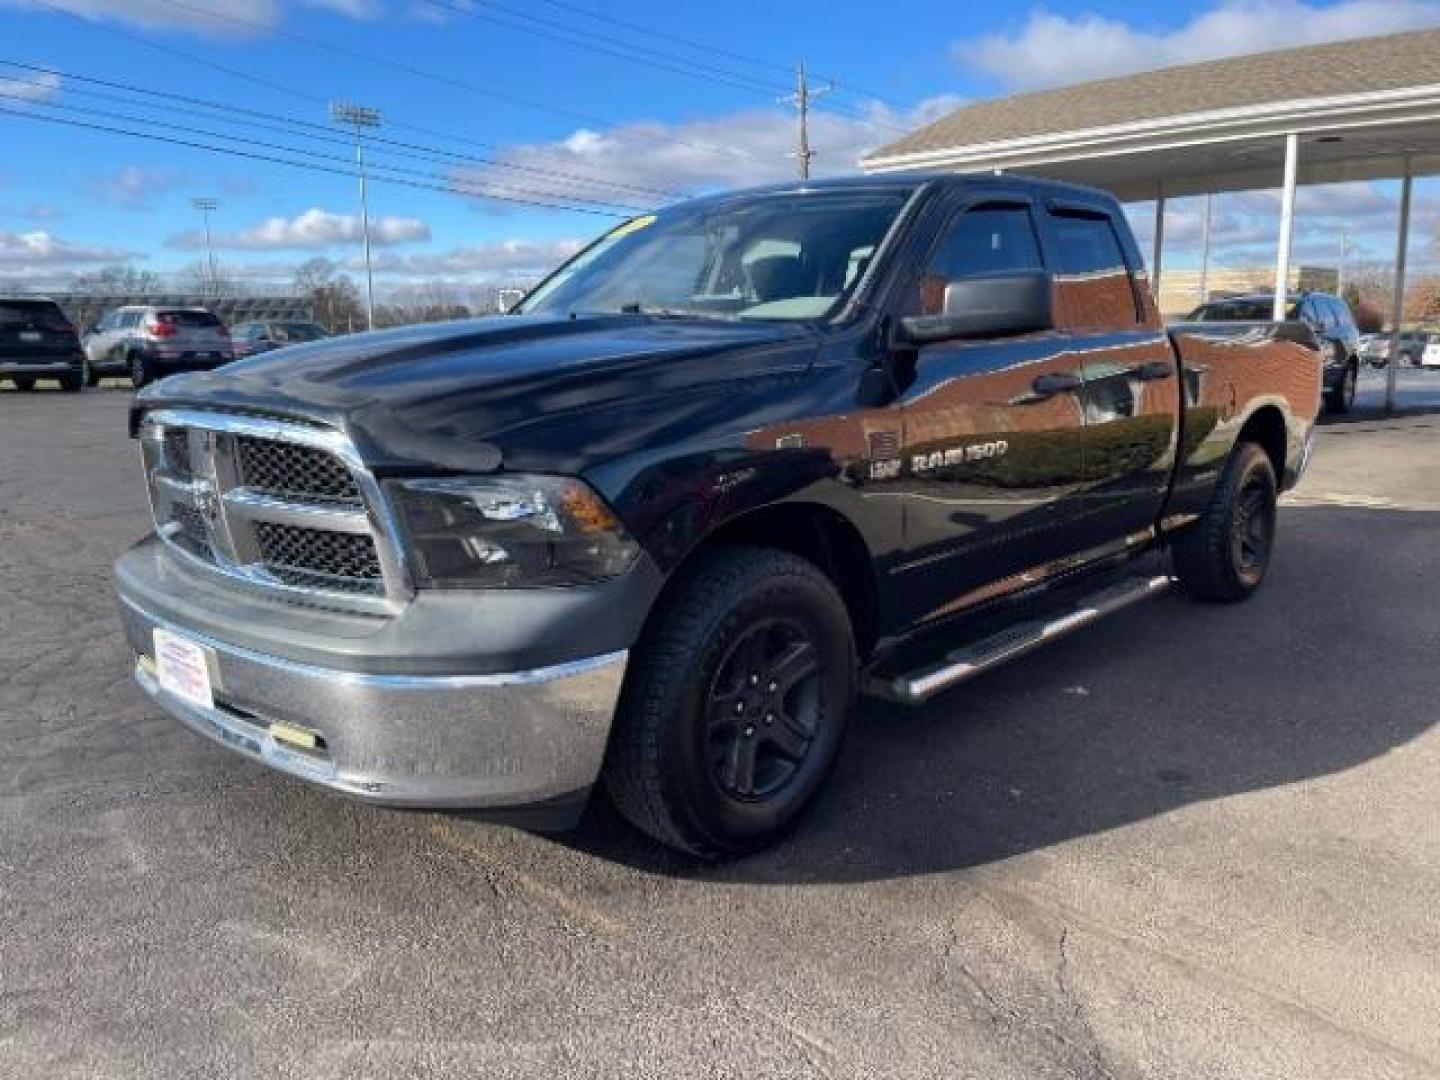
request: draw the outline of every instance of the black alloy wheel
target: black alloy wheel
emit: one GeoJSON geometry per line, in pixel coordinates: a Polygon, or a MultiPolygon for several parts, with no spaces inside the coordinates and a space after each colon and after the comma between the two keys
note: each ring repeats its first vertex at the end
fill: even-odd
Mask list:
{"type": "Polygon", "coordinates": [[[712,679],[707,706],[707,735],[714,778],[726,796],[760,801],[776,795],[795,779],[815,742],[822,720],[820,647],[800,623],[784,618],[761,618],[737,638],[712,679]]]}
{"type": "Polygon", "coordinates": [[[1269,559],[1275,533],[1276,506],[1272,488],[1265,477],[1252,474],[1247,479],[1236,500],[1231,523],[1231,556],[1237,575],[1246,586],[1253,588],[1263,575],[1269,559]]]}

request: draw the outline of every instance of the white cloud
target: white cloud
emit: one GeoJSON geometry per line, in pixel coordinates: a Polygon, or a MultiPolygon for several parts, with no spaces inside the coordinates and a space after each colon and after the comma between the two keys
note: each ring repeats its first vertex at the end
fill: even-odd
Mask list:
{"type": "Polygon", "coordinates": [[[44,14],[58,9],[91,21],[114,21],[151,29],[192,31],[207,36],[244,37],[279,24],[281,17],[279,0],[183,0],[185,7],[177,7],[159,0],[46,0],[45,7],[26,0],[0,0],[3,6],[17,7],[44,14]]]}
{"type": "Polygon", "coordinates": [[[1294,0],[1226,1],[1173,30],[1140,30],[1125,22],[1090,13],[1070,16],[1034,9],[1016,35],[993,34],[958,42],[951,48],[955,59],[967,69],[989,76],[1004,90],[1028,90],[1261,51],[1365,37],[1440,25],[1440,4],[1431,0],[1349,0],[1325,5],[1294,0]]]}
{"type": "Polygon", "coordinates": [[[385,7],[381,0],[301,0],[305,6],[330,11],[356,19],[368,20],[377,18],[385,13],[385,7]]]}
{"type": "Polygon", "coordinates": [[[55,269],[122,260],[132,257],[129,252],[116,248],[74,244],[63,240],[45,231],[18,233],[0,231],[0,267],[9,272],[21,272],[39,269],[55,269]]]}
{"type": "MultiPolygon", "coordinates": [[[[557,142],[520,144],[507,148],[499,157],[522,170],[483,168],[454,170],[450,176],[459,191],[499,196],[532,195],[551,200],[596,199],[646,208],[697,192],[786,180],[796,176],[794,122],[778,110],[750,110],[675,124],[652,121],[629,123],[602,131],[582,129],[557,142]]],[[[812,166],[815,175],[855,172],[858,159],[869,150],[959,107],[959,98],[944,96],[927,100],[902,115],[875,103],[863,108],[863,119],[822,111],[812,113],[811,140],[816,153],[812,166]]]]}
{"type": "MultiPolygon", "coordinates": [[[[1368,261],[1387,266],[1393,262],[1398,218],[1398,195],[1394,184],[1361,182],[1303,187],[1297,191],[1293,260],[1307,264],[1335,266],[1344,234],[1348,264],[1368,261]]],[[[1211,215],[1211,252],[1213,265],[1269,265],[1275,259],[1281,193],[1277,190],[1259,190],[1215,195],[1211,215]]],[[[1205,201],[1202,196],[1170,200],[1165,217],[1166,264],[1185,265],[1199,261],[1205,201]]],[[[1417,188],[1412,208],[1411,264],[1428,266],[1440,252],[1436,245],[1440,230],[1440,198],[1435,191],[1417,188]]],[[[1127,206],[1140,248],[1149,259],[1153,226],[1153,203],[1138,203],[1127,206]]]]}
{"type": "Polygon", "coordinates": [[[24,102],[37,102],[48,101],[57,95],[61,87],[62,81],[60,76],[52,72],[40,72],[32,75],[13,77],[0,77],[0,105],[10,105],[17,101],[24,102]]]}
{"type": "Polygon", "coordinates": [[[124,165],[113,174],[90,180],[87,185],[94,194],[103,200],[130,209],[141,209],[147,205],[151,197],[169,191],[182,182],[182,178],[168,171],[133,165],[124,165]]]}
{"type": "MultiPolygon", "coordinates": [[[[391,252],[384,253],[372,260],[376,273],[410,277],[484,279],[537,277],[547,272],[580,249],[583,244],[581,240],[564,239],[553,241],[506,240],[494,243],[460,247],[438,252],[420,252],[401,255],[391,252]]],[[[343,262],[348,270],[363,270],[363,260],[358,256],[350,256],[343,262]]]]}
{"type": "MultiPolygon", "coordinates": [[[[240,250],[322,250],[331,247],[361,243],[362,225],[358,215],[335,214],[313,207],[294,217],[270,217],[251,228],[234,233],[216,233],[212,239],[216,248],[240,250]]],[[[370,224],[371,246],[382,247],[428,240],[431,234],[429,226],[419,218],[391,217],[372,217],[370,224]]],[[[192,230],[169,237],[166,247],[182,250],[199,250],[205,248],[204,232],[192,230]]]]}
{"type": "MultiPolygon", "coordinates": [[[[247,37],[263,33],[280,24],[285,14],[281,0],[180,0],[175,4],[159,0],[47,0],[43,6],[31,0],[0,0],[0,7],[15,7],[45,14],[56,8],[91,21],[113,21],[151,29],[185,31],[211,37],[247,37]]],[[[299,6],[325,10],[356,19],[375,19],[385,12],[384,0],[296,0],[299,6]]]]}

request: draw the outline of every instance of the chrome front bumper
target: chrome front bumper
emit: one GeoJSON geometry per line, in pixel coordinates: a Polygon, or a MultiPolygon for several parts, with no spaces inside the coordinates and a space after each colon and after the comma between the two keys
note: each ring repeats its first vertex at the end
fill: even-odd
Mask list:
{"type": "Polygon", "coordinates": [[[520,809],[548,804],[577,805],[597,780],[628,657],[623,651],[527,671],[462,675],[376,675],[311,666],[231,645],[167,622],[122,593],[121,610],[126,637],[137,658],[135,680],[159,707],[189,728],[230,749],[286,773],[374,803],[421,808],[520,809]],[[206,710],[162,690],[152,672],[154,628],[168,629],[206,648],[216,707],[206,710]],[[319,736],[315,748],[295,744],[293,729],[319,736]]]}

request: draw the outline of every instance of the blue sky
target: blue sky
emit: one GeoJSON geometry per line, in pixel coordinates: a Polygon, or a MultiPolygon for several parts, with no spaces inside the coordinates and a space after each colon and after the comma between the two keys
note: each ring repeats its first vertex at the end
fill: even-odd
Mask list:
{"type": "MultiPolygon", "coordinates": [[[[382,287],[433,278],[471,282],[531,276],[616,218],[610,216],[690,192],[789,177],[793,123],[775,102],[796,59],[839,84],[815,116],[816,171],[850,171],[861,153],[965,100],[1219,55],[1440,24],[1440,4],[1429,0],[1266,0],[1254,3],[1050,2],[1042,6],[839,0],[736,0],[717,6],[630,0],[0,0],[0,60],[30,67],[0,66],[0,110],[0,134],[0,278],[43,281],[119,261],[171,273],[203,256],[192,196],[222,200],[213,222],[220,261],[245,278],[282,280],[317,253],[355,265],[357,192],[352,178],[39,121],[42,115],[275,154],[240,137],[304,149],[310,162],[345,173],[348,148],[322,127],[295,129],[287,120],[326,125],[326,101],[349,98],[383,110],[382,136],[413,148],[371,146],[374,164],[422,187],[375,182],[370,198],[382,287]],[[89,78],[276,115],[253,124],[198,104],[141,95],[89,78]],[[586,214],[480,197],[486,195],[590,207],[586,214]],[[463,187],[463,197],[425,186],[463,187]]],[[[1312,189],[1301,204],[1299,255],[1315,259],[1334,251],[1342,224],[1363,258],[1387,258],[1394,213],[1392,184],[1312,189]]],[[[1255,192],[1217,202],[1217,259],[1232,264],[1269,261],[1270,195],[1255,192]]],[[[1199,207],[1181,202],[1167,228],[1176,264],[1192,259],[1199,207]]],[[[1434,195],[1422,184],[1418,204],[1423,256],[1433,247],[1434,195]]]]}

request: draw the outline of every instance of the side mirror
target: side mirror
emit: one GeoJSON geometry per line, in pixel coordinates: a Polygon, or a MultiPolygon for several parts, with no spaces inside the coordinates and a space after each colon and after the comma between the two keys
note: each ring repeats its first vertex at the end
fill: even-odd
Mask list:
{"type": "Polygon", "coordinates": [[[942,313],[935,315],[906,317],[900,320],[899,331],[908,344],[920,345],[960,338],[1008,336],[1051,329],[1054,325],[1052,310],[1053,278],[1045,271],[1011,273],[955,280],[946,284],[942,313]]]}

